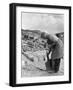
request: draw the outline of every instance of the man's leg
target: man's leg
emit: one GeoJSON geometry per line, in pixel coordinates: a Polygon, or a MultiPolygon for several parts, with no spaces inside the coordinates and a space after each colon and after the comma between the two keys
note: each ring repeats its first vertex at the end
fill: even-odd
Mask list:
{"type": "Polygon", "coordinates": [[[59,59],[52,60],[52,70],[54,70],[54,72],[58,72],[59,71],[60,63],[60,59],[61,61],[60,57],[59,59]]]}

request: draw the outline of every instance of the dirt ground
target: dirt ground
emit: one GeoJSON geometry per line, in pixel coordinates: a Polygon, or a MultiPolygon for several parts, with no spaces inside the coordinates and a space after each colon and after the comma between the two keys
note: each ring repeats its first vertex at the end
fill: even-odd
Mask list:
{"type": "Polygon", "coordinates": [[[64,75],[64,61],[65,60],[61,59],[59,71],[56,73],[51,72],[50,68],[48,71],[37,68],[33,65],[32,64],[28,65],[25,66],[27,67],[22,66],[21,73],[23,74],[20,76],[25,77],[29,77],[42,76],[55,76],[59,75],[57,76],[64,75]]]}
{"type": "MultiPolygon", "coordinates": [[[[60,67],[58,72],[56,73],[52,72],[49,67],[50,67],[49,62],[47,62],[46,66],[44,62],[48,59],[46,59],[47,57],[43,59],[42,59],[44,54],[45,57],[46,55],[45,51],[41,52],[40,51],[48,49],[48,51],[50,47],[47,43],[47,40],[43,39],[42,39],[40,35],[41,35],[41,31],[39,31],[35,30],[37,31],[33,30],[35,31],[30,30],[32,31],[28,30],[22,30],[22,53],[21,57],[22,57],[21,61],[22,63],[21,67],[22,65],[21,70],[21,76],[24,77],[28,77],[43,76],[54,76],[59,75],[57,76],[64,75],[64,60],[62,59],[60,63],[60,67]],[[34,59],[35,63],[33,63],[28,60],[29,58],[30,56],[32,59],[33,55],[34,54],[35,57],[37,57],[34,59]],[[24,55],[22,54],[24,53],[26,53],[26,55],[24,55]],[[36,62],[39,60],[40,62],[41,63],[36,62]],[[37,59],[38,55],[39,57],[39,59],[37,59]],[[46,70],[46,68],[47,66],[48,70],[46,70]],[[25,57],[26,56],[28,57],[28,59],[25,57]],[[39,51],[37,52],[35,51],[39,51]],[[31,53],[29,53],[30,51],[31,53]],[[36,53],[34,53],[32,52],[34,52],[36,53]],[[28,61],[28,64],[27,62],[28,61]]],[[[64,44],[64,33],[58,33],[57,35],[63,42],[64,44]]]]}

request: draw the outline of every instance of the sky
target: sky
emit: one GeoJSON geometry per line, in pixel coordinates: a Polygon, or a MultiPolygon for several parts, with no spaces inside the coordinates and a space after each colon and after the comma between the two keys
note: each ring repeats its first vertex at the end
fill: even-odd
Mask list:
{"type": "Polygon", "coordinates": [[[34,13],[24,13],[23,11],[22,16],[22,29],[26,30],[24,29],[35,30],[39,30],[43,32],[46,32],[50,34],[51,33],[57,33],[64,32],[64,15],[62,14],[54,14],[50,13],[46,14],[34,13]]]}

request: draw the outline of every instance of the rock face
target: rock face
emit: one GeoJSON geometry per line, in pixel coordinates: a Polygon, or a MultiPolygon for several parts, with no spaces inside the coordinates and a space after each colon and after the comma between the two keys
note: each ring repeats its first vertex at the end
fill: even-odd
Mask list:
{"type": "MultiPolygon", "coordinates": [[[[46,49],[48,48],[49,49],[47,44],[47,40],[45,39],[43,39],[40,37],[41,33],[40,31],[34,31],[26,30],[22,30],[22,51],[23,57],[25,57],[27,64],[31,64],[30,63],[34,66],[41,69],[46,70],[46,68],[45,64],[47,60],[46,53],[46,49]]],[[[26,65],[25,64],[25,60],[23,59],[25,67],[26,65]]]]}
{"type": "Polygon", "coordinates": [[[41,32],[37,30],[37,31],[23,30],[22,31],[22,47],[24,50],[25,51],[32,51],[45,50],[43,49],[48,48],[48,47],[47,43],[46,45],[47,41],[46,39],[43,39],[39,36],[41,36],[41,32]]]}
{"type": "MultiPolygon", "coordinates": [[[[47,39],[42,39],[41,36],[41,32],[38,30],[32,30],[34,31],[30,30],[21,30],[21,37],[22,35],[21,39],[22,53],[22,68],[33,69],[35,68],[31,68],[29,67],[33,66],[40,69],[44,70],[48,69],[47,68],[45,63],[47,62],[47,55],[46,54],[48,49],[49,51],[50,45],[47,44],[47,39]]],[[[64,34],[63,33],[60,34],[56,34],[58,37],[64,39],[61,37],[64,36],[64,34]],[[62,36],[60,35],[62,34],[62,36]]]]}

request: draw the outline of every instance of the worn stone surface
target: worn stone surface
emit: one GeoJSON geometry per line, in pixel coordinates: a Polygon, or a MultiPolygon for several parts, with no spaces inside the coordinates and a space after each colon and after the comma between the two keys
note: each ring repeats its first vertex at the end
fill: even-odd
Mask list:
{"type": "MultiPolygon", "coordinates": [[[[64,73],[64,59],[62,59],[60,64],[60,68],[58,72],[59,73],[54,73],[50,68],[50,64],[48,60],[47,62],[47,56],[46,54],[48,49],[49,52],[50,45],[47,44],[47,40],[45,39],[43,39],[40,37],[41,33],[39,30],[33,30],[35,31],[29,30],[22,30],[22,40],[21,44],[22,48],[22,52],[21,59],[22,57],[21,62],[22,62],[21,65],[22,63],[21,67],[22,65],[21,69],[22,77],[27,76],[32,76],[30,77],[35,76],[46,76],[59,75],[63,75],[64,73]]],[[[61,34],[56,34],[63,42],[64,44],[64,33],[59,33],[61,34]]]]}

